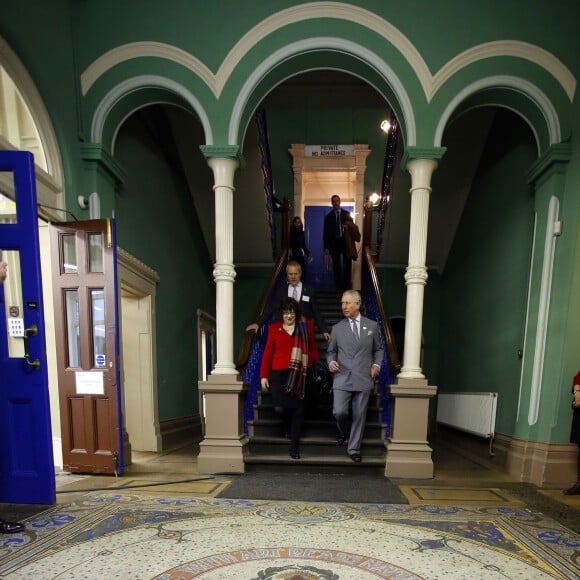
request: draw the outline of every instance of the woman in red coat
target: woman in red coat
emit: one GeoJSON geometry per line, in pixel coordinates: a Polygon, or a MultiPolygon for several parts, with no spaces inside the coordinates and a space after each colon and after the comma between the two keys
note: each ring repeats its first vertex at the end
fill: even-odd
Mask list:
{"type": "Polygon", "coordinates": [[[570,443],[576,443],[579,447],[578,453],[577,482],[570,488],[564,490],[564,494],[569,495],[580,495],[580,370],[575,376],[572,382],[572,386],[573,400],[572,399],[573,416],[570,439],[570,443]]]}
{"type": "Polygon", "coordinates": [[[269,325],[267,340],[263,353],[260,373],[262,389],[271,391],[275,411],[283,416],[285,427],[285,433],[290,433],[290,456],[294,459],[300,459],[299,440],[304,417],[304,400],[307,369],[311,366],[313,361],[320,359],[317,344],[315,339],[312,321],[300,315],[298,302],[291,298],[287,298],[282,301],[279,311],[279,320],[269,325]]]}

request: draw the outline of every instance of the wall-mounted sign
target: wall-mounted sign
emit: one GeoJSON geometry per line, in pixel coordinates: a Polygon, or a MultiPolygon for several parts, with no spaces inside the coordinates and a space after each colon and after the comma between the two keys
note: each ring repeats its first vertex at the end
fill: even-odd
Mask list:
{"type": "Polygon", "coordinates": [[[354,145],[305,145],[305,157],[326,157],[349,156],[354,155],[354,145]]]}
{"type": "Polygon", "coordinates": [[[104,379],[103,372],[87,372],[77,371],[75,374],[75,390],[77,394],[94,395],[104,395],[104,379]]]}

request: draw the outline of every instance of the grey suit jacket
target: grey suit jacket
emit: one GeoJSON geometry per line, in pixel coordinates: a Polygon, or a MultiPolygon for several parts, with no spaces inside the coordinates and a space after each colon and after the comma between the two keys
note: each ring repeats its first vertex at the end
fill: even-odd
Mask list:
{"type": "Polygon", "coordinates": [[[382,365],[383,351],[376,322],[365,317],[361,316],[360,323],[360,339],[356,339],[353,334],[350,319],[345,318],[333,326],[331,333],[331,338],[327,348],[327,362],[337,361],[340,366],[339,372],[333,374],[333,389],[356,391],[372,390],[374,382],[370,374],[372,364],[382,365]]]}

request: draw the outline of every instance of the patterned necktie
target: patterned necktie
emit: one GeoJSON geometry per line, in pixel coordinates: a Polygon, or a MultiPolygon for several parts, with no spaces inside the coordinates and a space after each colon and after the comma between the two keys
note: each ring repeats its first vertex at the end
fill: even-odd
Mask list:
{"type": "Polygon", "coordinates": [[[298,301],[298,294],[297,287],[298,286],[294,285],[293,286],[292,298],[297,301],[298,301]]]}
{"type": "Polygon", "coordinates": [[[352,320],[352,328],[355,339],[359,340],[359,335],[357,322],[356,320],[352,320]]]}

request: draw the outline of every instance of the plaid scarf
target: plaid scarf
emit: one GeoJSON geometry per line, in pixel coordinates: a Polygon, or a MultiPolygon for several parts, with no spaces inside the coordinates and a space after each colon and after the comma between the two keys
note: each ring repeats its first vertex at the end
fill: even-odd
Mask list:
{"type": "Polygon", "coordinates": [[[285,391],[288,395],[296,396],[303,400],[305,392],[306,377],[308,365],[308,336],[306,319],[302,316],[296,324],[294,335],[294,341],[290,358],[288,384],[285,391]]]}

